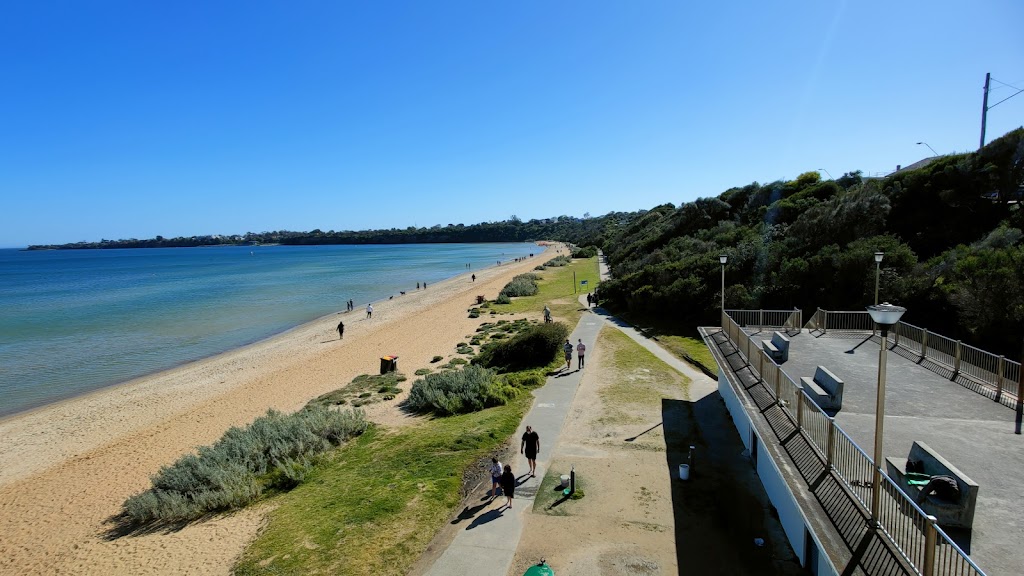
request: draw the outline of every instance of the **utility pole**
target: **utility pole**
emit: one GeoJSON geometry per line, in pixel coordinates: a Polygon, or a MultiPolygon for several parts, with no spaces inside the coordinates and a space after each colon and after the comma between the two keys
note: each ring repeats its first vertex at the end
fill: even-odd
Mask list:
{"type": "Polygon", "coordinates": [[[981,125],[981,132],[979,150],[983,148],[985,144],[986,121],[988,106],[988,98],[990,86],[990,73],[986,73],[986,79],[984,87],[983,103],[983,107],[981,125]]]}

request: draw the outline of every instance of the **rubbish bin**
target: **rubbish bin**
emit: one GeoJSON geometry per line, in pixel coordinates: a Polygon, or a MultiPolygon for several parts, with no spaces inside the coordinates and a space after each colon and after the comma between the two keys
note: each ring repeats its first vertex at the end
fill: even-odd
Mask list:
{"type": "Polygon", "coordinates": [[[380,374],[385,374],[389,372],[393,372],[397,371],[397,364],[398,356],[381,356],[380,374]]]}

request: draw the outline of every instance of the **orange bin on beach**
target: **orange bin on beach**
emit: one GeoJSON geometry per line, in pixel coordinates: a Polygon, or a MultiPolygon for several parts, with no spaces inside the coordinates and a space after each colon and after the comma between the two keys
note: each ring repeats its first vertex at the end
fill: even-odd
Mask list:
{"type": "Polygon", "coordinates": [[[385,374],[389,372],[393,372],[397,371],[397,364],[398,356],[389,355],[381,357],[380,374],[385,374]]]}

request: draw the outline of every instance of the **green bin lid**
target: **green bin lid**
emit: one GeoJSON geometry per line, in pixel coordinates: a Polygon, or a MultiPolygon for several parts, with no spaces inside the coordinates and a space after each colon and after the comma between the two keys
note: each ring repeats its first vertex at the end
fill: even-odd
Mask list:
{"type": "Polygon", "coordinates": [[[554,571],[550,567],[545,564],[538,565],[532,566],[524,573],[524,576],[554,576],[554,571]]]}

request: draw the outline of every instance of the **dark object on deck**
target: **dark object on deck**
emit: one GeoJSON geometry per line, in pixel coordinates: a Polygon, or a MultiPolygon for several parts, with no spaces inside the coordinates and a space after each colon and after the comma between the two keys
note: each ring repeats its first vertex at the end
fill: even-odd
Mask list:
{"type": "Polygon", "coordinates": [[[385,374],[389,372],[393,372],[397,371],[397,364],[398,356],[382,356],[381,359],[380,370],[380,374],[385,374]]]}

